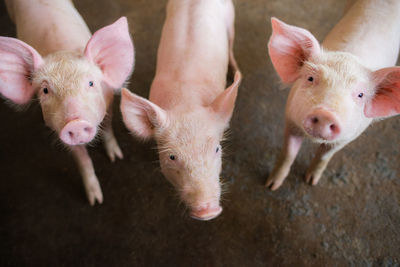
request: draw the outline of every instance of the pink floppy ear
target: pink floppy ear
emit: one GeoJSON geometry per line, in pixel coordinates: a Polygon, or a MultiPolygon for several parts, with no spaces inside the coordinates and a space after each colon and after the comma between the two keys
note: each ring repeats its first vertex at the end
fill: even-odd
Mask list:
{"type": "Polygon", "coordinates": [[[104,76],[104,80],[107,84],[115,89],[119,89],[130,75],[133,69],[134,61],[134,48],[130,36],[126,17],[122,17],[112,24],[101,29],[94,33],[94,34],[88,42],[84,52],[86,57],[100,67],[104,76]]]}
{"type": "Polygon", "coordinates": [[[222,119],[224,123],[228,123],[232,115],[234,109],[235,103],[236,98],[238,93],[238,88],[240,84],[242,79],[242,74],[238,71],[236,71],[234,79],[234,82],[226,89],[220,94],[217,97],[210,105],[214,112],[216,112],[221,119],[222,119]]]}
{"type": "Polygon", "coordinates": [[[167,113],[163,109],[149,101],[143,98],[132,93],[128,89],[123,88],[122,90],[121,103],[120,107],[122,112],[123,120],[127,128],[133,133],[137,136],[142,138],[147,139],[152,137],[154,133],[154,129],[157,128],[166,127],[167,123],[167,113]]]}
{"type": "Polygon", "coordinates": [[[372,118],[376,118],[387,117],[396,115],[400,113],[400,67],[389,67],[373,72],[373,77],[372,78],[375,84],[375,94],[371,100],[367,102],[364,109],[364,113],[366,117],[372,118]]]}
{"type": "Polygon", "coordinates": [[[33,72],[38,69],[43,62],[42,58],[37,51],[25,43],[17,39],[8,37],[0,37],[0,93],[6,98],[17,104],[26,104],[31,99],[34,94],[34,90],[31,83],[30,79],[33,72]]]}
{"type": "Polygon", "coordinates": [[[269,54],[274,67],[281,79],[285,83],[293,83],[298,77],[300,67],[304,64],[302,63],[314,55],[320,53],[320,45],[313,35],[308,31],[304,29],[286,24],[276,18],[272,18],[271,20],[273,32],[268,44],[269,54]]]}

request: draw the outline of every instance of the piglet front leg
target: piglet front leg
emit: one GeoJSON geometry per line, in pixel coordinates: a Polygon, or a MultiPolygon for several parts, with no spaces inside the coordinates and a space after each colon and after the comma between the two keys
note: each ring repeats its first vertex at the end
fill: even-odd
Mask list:
{"type": "Polygon", "coordinates": [[[108,113],[103,122],[104,128],[102,136],[104,144],[107,154],[111,161],[112,162],[114,162],[116,157],[120,158],[118,159],[123,159],[123,154],[118,144],[113,132],[112,125],[112,105],[111,103],[108,109],[108,113]]]}
{"type": "Polygon", "coordinates": [[[103,202],[103,197],[101,188],[98,180],[95,173],[92,161],[85,146],[81,145],[76,146],[72,146],[71,149],[73,155],[79,167],[80,172],[82,176],[85,189],[90,205],[94,205],[96,201],[100,204],[103,202]]]}
{"type": "Polygon", "coordinates": [[[320,179],[326,167],[330,160],[336,152],[343,148],[347,143],[345,144],[339,144],[335,145],[331,144],[321,144],[318,148],[316,154],[309,167],[306,173],[305,177],[305,181],[310,184],[312,185],[316,185],[320,179]]]}
{"type": "Polygon", "coordinates": [[[279,156],[274,168],[272,172],[268,178],[265,185],[272,190],[278,189],[286,178],[295,159],[298,153],[301,146],[303,139],[303,135],[296,133],[296,130],[292,127],[291,127],[289,123],[286,123],[285,131],[284,144],[283,148],[279,156]]]}

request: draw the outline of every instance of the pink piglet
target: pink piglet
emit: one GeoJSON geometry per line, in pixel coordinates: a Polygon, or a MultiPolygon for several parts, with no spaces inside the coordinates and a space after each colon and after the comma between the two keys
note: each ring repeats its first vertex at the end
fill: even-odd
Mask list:
{"type": "Polygon", "coordinates": [[[292,85],[287,101],[285,115],[285,133],[283,149],[266,183],[273,191],[279,188],[287,176],[305,137],[320,145],[306,173],[305,181],[313,185],[317,184],[329,161],[335,153],[354,140],[376,119],[386,118],[400,113],[400,67],[394,67],[397,59],[400,43],[400,1],[360,0],[352,4],[345,15],[327,36],[321,46],[314,36],[307,30],[287,24],[277,19],[272,19],[272,35],[269,41],[268,47],[271,60],[278,74],[283,82],[292,85]]]}
{"type": "Polygon", "coordinates": [[[97,134],[101,132],[107,153],[112,161],[123,156],[115,138],[111,125],[111,108],[114,95],[129,77],[133,69],[134,59],[134,52],[126,18],[122,17],[114,23],[99,30],[92,36],[87,26],[80,15],[69,0],[6,0],[8,12],[16,25],[18,39],[7,37],[0,37],[0,91],[1,95],[19,105],[27,104],[36,94],[40,102],[45,123],[58,134],[60,139],[71,151],[75,158],[80,170],[88,199],[92,206],[97,202],[102,203],[103,195],[90,158],[85,146],[93,140],[97,134]]]}

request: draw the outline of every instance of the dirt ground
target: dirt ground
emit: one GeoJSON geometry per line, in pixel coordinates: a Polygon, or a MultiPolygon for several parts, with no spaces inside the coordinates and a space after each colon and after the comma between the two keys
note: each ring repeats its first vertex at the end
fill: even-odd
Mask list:
{"type": "MultiPolygon", "coordinates": [[[[0,134],[0,266],[399,266],[400,260],[400,129],[399,118],[393,118],[376,123],[361,136],[334,157],[319,184],[314,188],[304,183],[303,176],[312,156],[314,146],[308,142],[302,149],[288,178],[280,189],[274,192],[265,189],[263,184],[273,165],[281,146],[283,130],[283,113],[288,90],[281,90],[278,78],[267,55],[267,41],[271,33],[270,17],[275,16],[289,23],[309,29],[320,41],[340,18],[345,4],[345,0],[236,0],[236,30],[235,53],[244,76],[231,125],[229,138],[223,148],[228,152],[224,161],[222,175],[228,187],[222,204],[225,211],[217,218],[207,222],[193,220],[188,215],[172,187],[160,173],[154,143],[142,143],[132,138],[123,124],[119,110],[119,96],[115,108],[114,130],[126,158],[113,164],[109,161],[101,144],[89,149],[102,187],[105,200],[103,204],[90,207],[86,199],[80,176],[71,155],[55,142],[55,136],[44,125],[39,105],[35,102],[25,112],[15,112],[4,100],[0,100],[0,121],[3,126],[0,134]]],[[[154,74],[157,48],[165,15],[165,0],[78,0],[75,5],[93,31],[112,22],[121,16],[127,16],[136,48],[136,66],[128,89],[146,97],[154,74]]],[[[3,1],[0,5],[0,36],[15,36],[15,27],[9,19],[3,1]]]]}

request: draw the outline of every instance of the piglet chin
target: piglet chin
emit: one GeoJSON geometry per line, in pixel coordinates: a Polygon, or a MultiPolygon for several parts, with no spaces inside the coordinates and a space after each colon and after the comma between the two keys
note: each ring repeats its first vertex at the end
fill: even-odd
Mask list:
{"type": "Polygon", "coordinates": [[[306,128],[302,130],[309,136],[312,141],[316,143],[327,143],[334,142],[337,140],[337,136],[327,135],[322,135],[319,133],[317,133],[310,129],[306,128]]]}
{"type": "Polygon", "coordinates": [[[65,125],[61,131],[59,136],[62,141],[68,145],[79,145],[88,143],[92,141],[96,134],[96,127],[95,127],[87,121],[78,119],[77,119],[70,121],[65,125]]]}
{"type": "Polygon", "coordinates": [[[333,144],[338,142],[342,139],[336,138],[338,137],[330,138],[326,138],[319,136],[309,134],[304,128],[303,130],[305,134],[311,141],[311,142],[319,144],[333,144]]]}
{"type": "Polygon", "coordinates": [[[218,205],[213,207],[209,205],[205,205],[207,206],[203,208],[196,208],[192,209],[191,214],[190,216],[194,219],[205,221],[210,220],[215,218],[221,213],[223,209],[218,205]]]}

